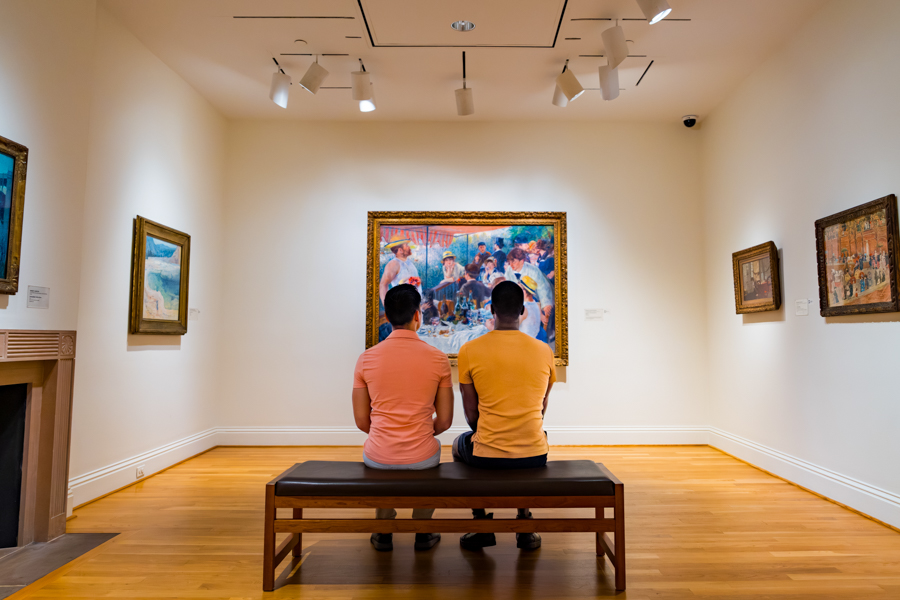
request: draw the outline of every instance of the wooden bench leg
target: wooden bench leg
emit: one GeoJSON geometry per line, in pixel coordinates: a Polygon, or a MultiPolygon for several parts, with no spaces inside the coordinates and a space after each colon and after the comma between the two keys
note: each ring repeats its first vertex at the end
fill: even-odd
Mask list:
{"type": "MultiPolygon", "coordinates": [[[[302,556],[302,533],[297,533],[292,535],[294,535],[297,541],[295,546],[292,551],[292,556],[297,557],[302,556]]],[[[303,508],[293,508],[293,520],[299,520],[303,518],[303,508]]]]}
{"type": "Polygon", "coordinates": [[[624,485],[620,483],[615,485],[615,538],[614,542],[615,546],[615,557],[614,561],[615,571],[615,589],[623,592],[626,588],[626,561],[625,522],[624,499],[624,485]]]}
{"type": "Polygon", "coordinates": [[[263,591],[269,592],[274,590],[275,570],[274,560],[276,551],[275,544],[275,533],[274,529],[276,512],[275,505],[275,498],[274,494],[275,490],[274,484],[269,484],[266,488],[264,536],[263,584],[263,591]]]}

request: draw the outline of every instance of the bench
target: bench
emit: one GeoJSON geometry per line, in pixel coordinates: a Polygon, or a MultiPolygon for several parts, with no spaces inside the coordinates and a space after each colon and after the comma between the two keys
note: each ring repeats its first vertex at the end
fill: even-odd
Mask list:
{"type": "Polygon", "coordinates": [[[588,532],[595,533],[597,556],[608,556],[615,570],[615,589],[625,591],[624,485],[601,464],[588,461],[551,461],[543,468],[499,471],[479,469],[457,462],[439,464],[437,468],[419,471],[374,470],[356,462],[309,461],[295,465],[267,484],[265,508],[263,591],[274,591],[277,569],[288,555],[301,556],[303,533],[341,533],[588,532]],[[433,508],[442,508],[594,508],[594,518],[552,518],[474,520],[470,518],[438,519],[338,519],[304,518],[303,510],[315,508],[433,508]],[[292,509],[292,518],[278,518],[278,508],[292,509]],[[291,534],[279,545],[275,545],[278,533],[291,534]],[[605,508],[613,508],[613,518],[606,518],[605,508]]]}

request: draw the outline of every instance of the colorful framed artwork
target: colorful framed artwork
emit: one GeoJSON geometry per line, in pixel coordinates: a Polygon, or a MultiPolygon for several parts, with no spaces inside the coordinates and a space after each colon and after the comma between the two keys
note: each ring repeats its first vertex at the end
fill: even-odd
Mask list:
{"type": "Polygon", "coordinates": [[[28,152],[26,147],[0,136],[0,294],[14,295],[18,292],[22,232],[28,152]]]}
{"type": "Polygon", "coordinates": [[[182,335],[187,332],[189,267],[190,257],[190,235],[138,216],[134,221],[130,316],[130,332],[134,334],[163,334],[182,335]]]}
{"type": "Polygon", "coordinates": [[[771,241],[733,254],[733,270],[736,314],[745,314],[778,310],[781,305],[781,287],[778,256],[775,244],[771,241]]]}
{"type": "Polygon", "coordinates": [[[513,280],[522,287],[526,302],[520,330],[551,346],[557,365],[568,365],[567,283],[566,276],[566,214],[559,212],[369,212],[368,218],[367,318],[366,348],[374,346],[390,334],[391,328],[384,315],[383,297],[391,287],[404,283],[414,284],[422,295],[423,326],[418,333],[421,340],[445,352],[454,364],[459,349],[464,343],[492,331],[493,323],[490,310],[490,292],[500,281],[513,280]]]}
{"type": "Polygon", "coordinates": [[[890,195],[817,221],[815,222],[820,300],[820,313],[823,317],[900,311],[900,297],[898,293],[897,271],[898,229],[896,195],[890,195]]]}

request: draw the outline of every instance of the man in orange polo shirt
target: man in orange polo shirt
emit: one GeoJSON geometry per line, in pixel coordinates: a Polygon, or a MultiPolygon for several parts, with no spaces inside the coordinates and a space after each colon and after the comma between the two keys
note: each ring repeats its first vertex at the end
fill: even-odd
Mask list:
{"type": "MultiPolygon", "coordinates": [[[[439,464],[441,448],[435,436],[449,429],[453,416],[453,396],[450,365],[446,354],[419,339],[417,333],[422,321],[420,312],[421,296],[413,285],[401,284],[387,291],[384,300],[385,314],[394,329],[384,341],[364,352],[359,358],[355,369],[352,402],[356,425],[368,435],[364,448],[363,459],[368,468],[392,470],[415,470],[433,468],[439,464]]],[[[415,549],[428,550],[440,540],[440,533],[425,533],[415,535],[415,549]]],[[[392,551],[392,534],[374,533],[370,540],[377,551],[392,551]]],[[[392,519],[396,517],[395,509],[376,509],[376,519],[392,519]]],[[[428,519],[433,515],[433,509],[413,509],[413,519],[428,519]]]]}
{"type": "MultiPolygon", "coordinates": [[[[454,460],[484,469],[516,469],[545,467],[549,447],[543,427],[543,418],[552,386],[556,379],[554,358],[549,346],[518,330],[524,309],[524,294],[519,285],[510,281],[499,282],[492,292],[491,307],[495,322],[493,331],[463,345],[458,352],[459,379],[466,420],[472,430],[457,437],[453,445],[454,460]]],[[[460,538],[462,548],[475,549],[496,545],[495,535],[491,533],[469,533],[460,538]]],[[[539,548],[542,540],[537,533],[516,533],[517,547],[528,550],[539,548]]],[[[529,508],[519,508],[517,519],[532,519],[529,508]]],[[[493,518],[483,509],[473,509],[475,519],[493,518]]]]}

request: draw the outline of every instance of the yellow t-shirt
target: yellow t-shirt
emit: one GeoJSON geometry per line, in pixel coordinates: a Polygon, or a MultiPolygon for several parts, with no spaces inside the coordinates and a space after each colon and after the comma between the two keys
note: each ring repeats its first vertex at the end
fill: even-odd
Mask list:
{"type": "Polygon", "coordinates": [[[550,450],[543,429],[543,401],[549,384],[556,381],[554,358],[549,346],[517,330],[491,332],[462,346],[458,354],[459,383],[474,384],[478,397],[479,418],[474,439],[474,455],[488,458],[520,458],[544,455],[550,450]]]}

